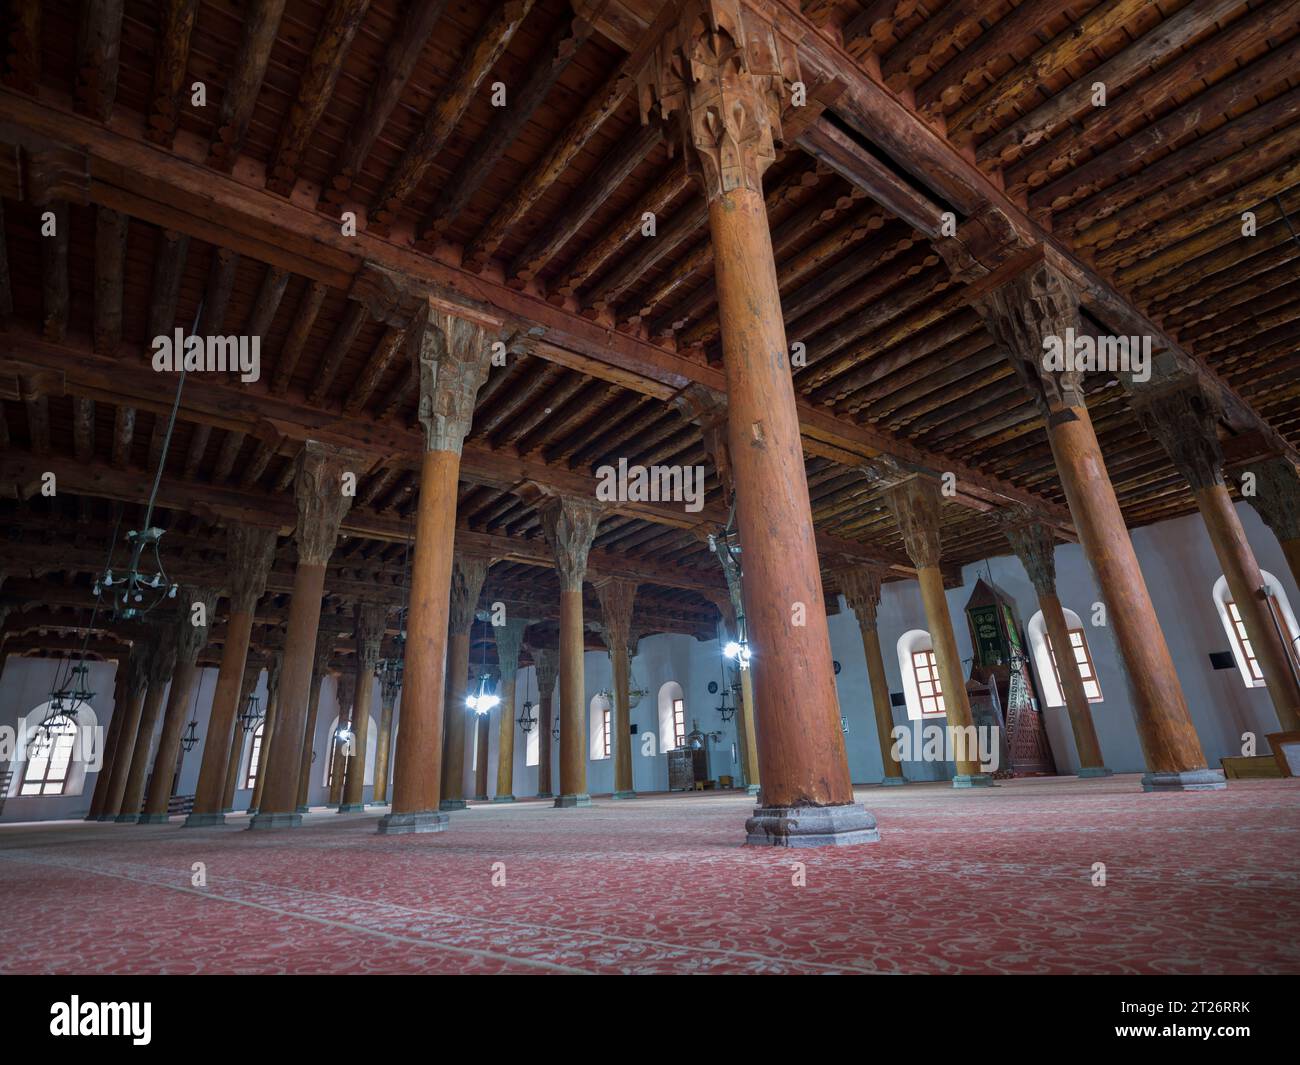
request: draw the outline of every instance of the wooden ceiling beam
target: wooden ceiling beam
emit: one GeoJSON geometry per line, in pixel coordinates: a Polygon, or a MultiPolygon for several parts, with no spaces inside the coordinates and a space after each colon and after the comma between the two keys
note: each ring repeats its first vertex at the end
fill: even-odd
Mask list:
{"type": "Polygon", "coordinates": [[[225,85],[215,135],[206,152],[208,164],[227,173],[231,172],[244,147],[244,142],[285,6],[285,0],[264,0],[250,6],[245,14],[242,39],[225,85]]]}
{"type": "Polygon", "coordinates": [[[145,134],[153,142],[169,149],[172,145],[180,116],[190,49],[190,42],[200,0],[166,0],[162,4],[152,88],[150,109],[145,134]]]}

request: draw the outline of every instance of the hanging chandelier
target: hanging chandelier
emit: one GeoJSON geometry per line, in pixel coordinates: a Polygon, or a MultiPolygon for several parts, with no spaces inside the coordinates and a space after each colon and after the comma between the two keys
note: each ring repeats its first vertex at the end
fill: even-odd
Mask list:
{"type": "Polygon", "coordinates": [[[189,753],[198,743],[200,738],[197,732],[198,721],[197,713],[203,681],[201,672],[196,687],[193,711],[193,717],[181,739],[181,745],[184,752],[189,753]]]}
{"type": "Polygon", "coordinates": [[[480,671],[478,678],[477,688],[468,695],[465,700],[467,708],[481,716],[489,714],[500,702],[500,698],[491,688],[491,674],[487,671],[486,656],[486,643],[484,643],[480,671]]]}
{"type": "MultiPolygon", "coordinates": [[[[530,733],[537,723],[538,719],[535,713],[537,708],[536,703],[526,698],[523,704],[520,716],[517,720],[520,729],[526,734],[530,733]]],[[[533,674],[533,683],[536,684],[536,668],[534,665],[533,674]]]]}
{"type": "Polygon", "coordinates": [[[753,655],[747,638],[747,627],[739,592],[739,584],[742,572],[739,561],[741,546],[732,542],[730,533],[725,530],[718,535],[710,534],[707,539],[710,549],[717,555],[724,572],[736,615],[736,639],[727,642],[723,648],[724,657],[735,662],[740,669],[748,669],[753,655]]]}
{"type": "Polygon", "coordinates": [[[244,732],[249,733],[255,729],[263,716],[263,712],[260,706],[260,699],[256,694],[250,693],[245,708],[238,718],[244,732]]]}

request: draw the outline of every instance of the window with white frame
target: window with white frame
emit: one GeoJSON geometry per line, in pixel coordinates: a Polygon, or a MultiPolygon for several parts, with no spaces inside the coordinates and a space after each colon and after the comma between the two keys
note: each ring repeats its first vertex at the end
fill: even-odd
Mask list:
{"type": "Polygon", "coordinates": [[[658,693],[659,742],[661,752],[681,748],[686,742],[684,693],[681,685],[674,681],[670,681],[662,685],[658,693]]]}
{"type": "MultiPolygon", "coordinates": [[[[1041,610],[1032,616],[1027,627],[1028,643],[1046,706],[1056,707],[1065,705],[1057,655],[1046,629],[1046,621],[1041,610]]],[[[1071,643],[1070,654],[1076,665],[1087,698],[1090,703],[1104,702],[1104,698],[1084,626],[1078,614],[1066,608],[1062,608],[1071,643]]]]}
{"type": "Polygon", "coordinates": [[[61,795],[65,792],[73,760],[74,747],[78,731],[76,722],[66,715],[60,714],[40,721],[27,733],[27,759],[25,763],[19,792],[20,796],[61,795]]]}
{"type": "Polygon", "coordinates": [[[922,629],[906,631],[897,642],[897,652],[909,719],[939,718],[946,715],[945,701],[930,634],[922,629]]]}
{"type": "Polygon", "coordinates": [[[611,744],[610,729],[611,725],[612,709],[609,697],[599,692],[591,701],[589,709],[590,741],[590,759],[595,760],[610,758],[611,744]]]}
{"type": "MultiPolygon", "coordinates": [[[[1238,605],[1233,599],[1225,576],[1220,576],[1213,587],[1212,595],[1242,680],[1249,687],[1265,687],[1265,681],[1254,647],[1250,639],[1238,605]]],[[[1300,665],[1300,628],[1284,588],[1272,574],[1261,571],[1266,591],[1265,610],[1271,624],[1276,624],[1281,632],[1285,634],[1292,658],[1300,665]]]]}

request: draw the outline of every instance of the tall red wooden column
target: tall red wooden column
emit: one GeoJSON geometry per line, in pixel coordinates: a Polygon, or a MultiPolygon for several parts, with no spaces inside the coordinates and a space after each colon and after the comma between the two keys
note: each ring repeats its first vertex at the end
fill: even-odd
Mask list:
{"type": "Polygon", "coordinates": [[[604,578],[594,583],[602,609],[602,629],[610,653],[613,678],[614,704],[611,715],[612,751],[615,773],[613,799],[628,799],[636,797],[633,782],[630,699],[631,628],[633,604],[637,588],[636,581],[619,578],[604,578]]]}
{"type": "Polygon", "coordinates": [[[237,718],[243,707],[239,702],[256,603],[264,592],[276,545],[276,530],[231,523],[228,527],[226,566],[229,577],[229,609],[225,641],[205,737],[193,809],[185,822],[186,827],[200,827],[224,823],[223,802],[225,781],[232,739],[240,734],[237,718]]]}
{"type": "Polygon", "coordinates": [[[129,664],[124,706],[113,712],[124,715],[102,806],[96,818],[100,821],[113,821],[121,811],[122,800],[132,759],[152,667],[152,659],[156,652],[156,645],[139,641],[134,644],[129,664]]]}
{"type": "Polygon", "coordinates": [[[257,812],[249,821],[250,830],[300,826],[302,815],[297,812],[298,783],[316,639],[328,560],[335,548],[339,526],[353,499],[344,489],[344,474],[351,473],[358,481],[369,465],[362,455],[309,440],[300,455],[295,485],[298,519],[294,534],[297,556],[273,732],[259,766],[259,783],[264,775],[257,812]]]}
{"type": "MultiPolygon", "coordinates": [[[[114,677],[113,710],[104,739],[101,768],[96,776],[96,783],[85,821],[98,821],[106,801],[118,744],[127,715],[130,668],[130,655],[118,659],[114,677]]],[[[4,622],[4,616],[7,608],[0,608],[0,627],[4,622]]],[[[0,573],[0,586],[4,582],[0,573]]]]}
{"type": "Polygon", "coordinates": [[[465,809],[465,754],[467,725],[472,712],[466,705],[469,682],[471,633],[478,602],[490,563],[489,559],[456,552],[453,561],[449,601],[446,701],[440,807],[444,811],[465,809]]]}
{"type": "Polygon", "coordinates": [[[800,78],[794,45],[738,0],[688,0],[640,75],[639,95],[644,110],[677,121],[688,167],[698,180],[708,204],[728,398],[728,433],[734,473],[746,620],[753,661],[762,802],[746,825],[748,843],[794,846],[861,843],[879,839],[874,819],[854,798],[843,741],[794,390],[761,177],[773,160],[788,89],[800,78]]]}
{"type": "Polygon", "coordinates": [[[528,622],[523,619],[512,618],[493,630],[496,643],[500,681],[499,692],[500,702],[495,712],[499,715],[497,778],[493,802],[511,802],[515,800],[513,792],[514,734],[515,727],[516,683],[519,659],[528,622]]]}
{"type": "MultiPolygon", "coordinates": [[[[308,813],[311,779],[311,770],[316,756],[315,743],[321,693],[322,687],[334,649],[335,633],[321,628],[318,633],[313,656],[313,668],[308,701],[298,785],[297,813],[308,813]]],[[[332,750],[332,736],[326,743],[326,757],[332,750]]]]}
{"type": "Polygon", "coordinates": [[[426,301],[408,332],[420,375],[419,418],[425,430],[425,450],[422,463],[411,580],[401,718],[395,751],[391,812],[378,823],[382,834],[443,831],[448,815],[439,812],[447,645],[458,478],[463,440],[471,425],[478,390],[489,373],[492,344],[480,325],[445,313],[426,301]]]}
{"type": "Polygon", "coordinates": [[[552,771],[553,703],[559,658],[557,649],[532,647],[531,651],[535,666],[536,681],[538,689],[537,723],[538,735],[538,798],[554,798],[552,771]]]}
{"type": "Polygon", "coordinates": [[[883,766],[882,785],[898,786],[906,783],[901,764],[893,755],[893,717],[877,624],[877,614],[881,596],[881,580],[879,572],[868,566],[858,566],[838,572],[841,590],[858,620],[864,651],[883,766]]]}
{"type": "Polygon", "coordinates": [[[364,603],[356,606],[356,690],[353,716],[352,757],[349,761],[347,776],[339,812],[352,812],[365,810],[364,781],[368,755],[370,714],[375,684],[375,674],[387,618],[387,609],[382,603],[364,603]]]}
{"type": "Polygon", "coordinates": [[[130,766],[115,821],[121,823],[136,823],[141,812],[154,737],[162,711],[164,695],[175,668],[177,645],[177,629],[174,621],[157,631],[155,653],[151,659],[147,692],[143,704],[138,728],[130,754],[130,766]]]}
{"type": "Polygon", "coordinates": [[[1131,686],[1131,700],[1148,770],[1142,782],[1146,791],[1204,790],[1226,787],[1221,770],[1209,768],[1187,708],[1186,701],[1138,562],[1087,410],[1082,371],[1050,368],[1044,364],[1050,341],[1084,334],[1077,291],[1069,279],[1048,261],[1041,260],[988,293],[978,304],[985,323],[1007,352],[1013,366],[1044,416],[1046,431],[1079,540],[1099,588],[1131,686]]]}

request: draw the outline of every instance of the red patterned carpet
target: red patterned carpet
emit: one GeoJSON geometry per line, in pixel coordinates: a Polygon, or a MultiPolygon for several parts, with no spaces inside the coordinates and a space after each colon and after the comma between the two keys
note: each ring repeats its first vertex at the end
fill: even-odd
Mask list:
{"type": "Polygon", "coordinates": [[[0,889],[7,913],[0,936],[0,973],[349,973],[354,972],[555,973],[990,973],[1298,973],[1300,963],[1300,780],[1234,782],[1226,792],[1147,796],[1131,776],[1101,781],[1025,780],[988,792],[956,792],[939,785],[860,789],[859,796],[878,816],[883,840],[874,846],[814,851],[758,850],[739,846],[750,801],[736,795],[658,796],[558,812],[543,802],[478,807],[453,815],[449,832],[431,836],[382,837],[373,832],[377,815],[317,813],[300,829],[270,835],[219,829],[68,823],[0,826],[0,889]],[[194,862],[206,865],[207,887],[191,886],[194,862]],[[806,864],[806,887],[792,884],[794,862],[806,864]],[[1105,864],[1106,886],[1092,884],[1097,862],[1105,864]],[[505,885],[492,885],[495,863],[504,863],[505,885]]]}

